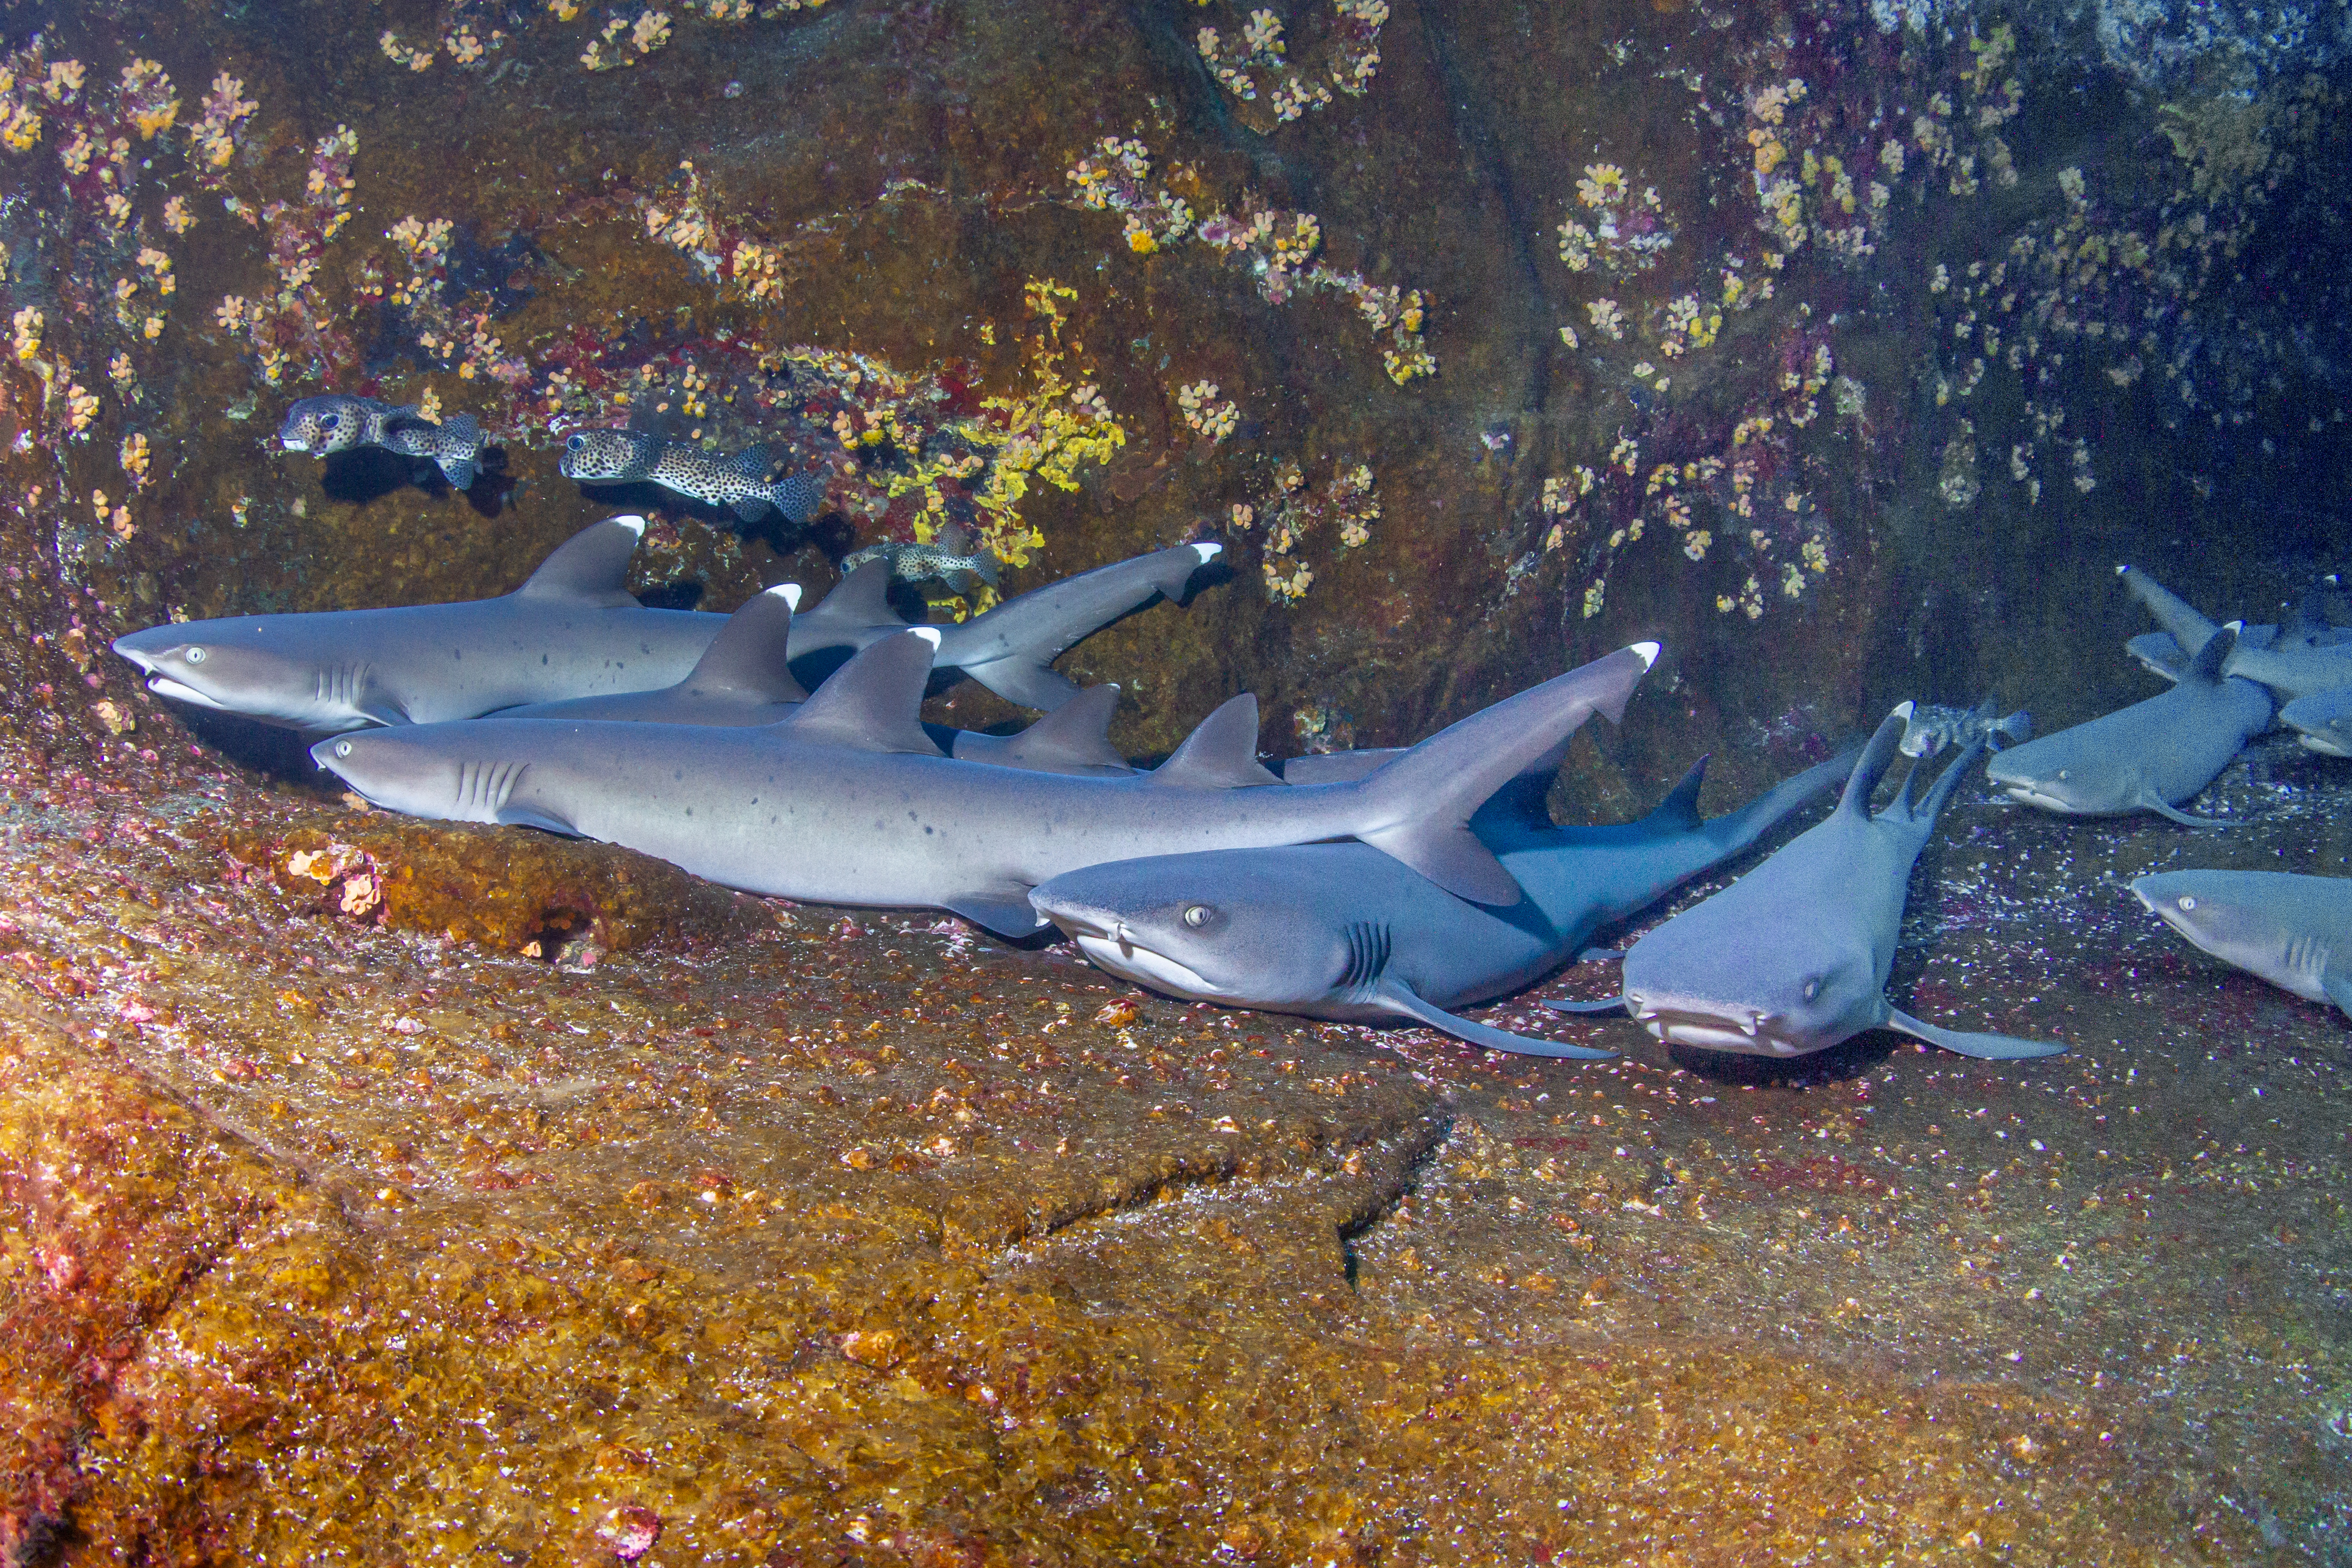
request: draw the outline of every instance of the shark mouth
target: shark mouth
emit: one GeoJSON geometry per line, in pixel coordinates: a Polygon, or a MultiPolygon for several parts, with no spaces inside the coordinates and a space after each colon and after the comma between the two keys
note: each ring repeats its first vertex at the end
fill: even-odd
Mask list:
{"type": "Polygon", "coordinates": [[[2071,803],[2040,790],[2031,784],[2016,783],[1998,786],[2014,801],[2061,814],[2076,814],[2077,808],[2071,803]]]}
{"type": "Polygon", "coordinates": [[[1685,998],[1650,1000],[1635,994],[1626,997],[1629,1013],[1661,1042],[1744,1055],[1783,1058],[1806,1054],[1820,1047],[1788,1037],[1774,1027],[1780,1018],[1752,1007],[1728,1005],[1685,998]]]}
{"type": "Polygon", "coordinates": [[[1213,1000],[1230,997],[1234,994],[1214,984],[1181,962],[1137,943],[1133,931],[1122,921],[1110,917],[1062,910],[1043,910],[1062,928],[1092,963],[1108,972],[1189,999],[1213,1000]]]}
{"type": "Polygon", "coordinates": [[[148,689],[158,695],[192,705],[220,711],[231,710],[223,703],[206,694],[165,676],[151,675],[146,683],[148,689]]]}

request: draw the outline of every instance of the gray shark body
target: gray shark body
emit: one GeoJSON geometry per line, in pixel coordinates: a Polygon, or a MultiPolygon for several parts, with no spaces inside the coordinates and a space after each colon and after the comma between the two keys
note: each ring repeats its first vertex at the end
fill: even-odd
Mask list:
{"type": "Polygon", "coordinates": [[[1948,1030],[1895,1009],[1883,994],[1895,958],[1911,869],[1958,782],[1984,752],[1980,742],[1963,751],[1920,802],[1912,801],[1916,765],[1895,803],[1874,816],[1870,796],[1896,755],[1910,706],[1905,703],[1884,721],[1854,769],[1835,812],[1726,889],[1644,934],[1625,955],[1622,996],[1594,1004],[1548,1004],[1564,1012],[1591,1012],[1623,1007],[1662,1041],[1710,1050],[1774,1058],[1798,1057],[1827,1048],[1867,1029],[1887,1026],[1964,1055],[1998,1060],[2054,1054],[2063,1047],[2005,1036],[1948,1030]]]}
{"type": "Polygon", "coordinates": [[[1030,889],[1066,870],[1136,855],[1265,847],[1358,836],[1465,896],[1504,904],[1518,900],[1517,884],[1466,826],[1478,804],[1595,711],[1619,712],[1655,648],[1625,649],[1467,718],[1359,784],[1278,788],[1232,788],[1272,779],[1255,762],[1255,700],[1238,697],[1210,716],[1160,768],[1141,779],[1089,778],[986,766],[940,757],[916,718],[931,652],[926,642],[902,636],[863,650],[782,724],[731,729],[511,720],[384,730],[320,742],[312,755],[374,804],[427,817],[520,824],[627,846],[743,890],[845,905],[948,908],[993,930],[1026,934],[1046,923],[1027,902],[1030,889]]]}
{"type": "MultiPolygon", "coordinates": [[[[2223,673],[2262,684],[2283,704],[2352,685],[2352,631],[2327,624],[2320,594],[2308,596],[2284,626],[2242,625],[2222,668],[2223,673]]],[[[2117,574],[2163,629],[2129,639],[2126,648],[2146,667],[2166,679],[2178,681],[2194,661],[2187,650],[2201,649],[2221,626],[2142,572],[2126,564],[2117,574]]]]}
{"type": "Polygon", "coordinates": [[[2221,870],[2186,870],[2141,877],[2130,886],[2144,906],[2200,950],[2312,1002],[2331,1002],[2352,1017],[2352,879],[2284,873],[2221,870]]]}
{"type": "Polygon", "coordinates": [[[1987,777],[1994,786],[2021,803],[2067,815],[2116,815],[2145,809],[2194,826],[2211,823],[2179,811],[2179,805],[2205,788],[2251,739],[2270,725],[2273,701],[2263,685],[2221,673],[2235,642],[2235,626],[2219,628],[2170,690],[2099,718],[2007,749],[1990,760],[1987,777]]]}
{"type": "MultiPolygon", "coordinates": [[[[789,656],[798,584],[782,584],[757,595],[729,618],[685,679],[656,690],[577,698],[520,706],[498,711],[497,718],[627,722],[736,728],[778,723],[792,717],[809,696],[791,672],[789,656]]],[[[1107,730],[1118,700],[1117,686],[1094,687],[1017,734],[1000,736],[926,724],[925,731],[946,755],[998,765],[1087,775],[1124,776],[1137,773],[1111,745],[1107,730]]],[[[910,627],[914,635],[937,643],[937,627],[910,627]]]]}
{"type": "Polygon", "coordinates": [[[1509,1033],[1454,1016],[1450,1010],[1517,991],[1574,956],[1595,931],[1636,912],[1683,882],[1745,850],[1805,800],[1843,775],[1849,759],[1837,759],[1785,782],[1744,809],[1703,823],[1696,812],[1703,761],[1647,819],[1619,826],[1555,827],[1543,811],[1544,774],[1517,781],[1474,817],[1472,828],[1527,892],[1522,903],[1497,909],[1460,900],[1369,845],[1327,844],[1129,859],[1065,873],[1034,890],[1030,902],[1064,930],[1097,966],[1149,987],[1195,1000],[1354,1023],[1423,1023],[1475,1044],[1528,1055],[1591,1058],[1614,1054],[1509,1033]]]}
{"type": "MultiPolygon", "coordinates": [[[[658,690],[686,680],[729,618],[721,615],[644,608],[624,589],[629,560],[646,524],[642,518],[619,517],[590,526],[555,551],[520,589],[498,598],[442,605],[235,617],[159,626],[116,639],[114,650],[141,667],[159,695],[291,728],[334,733],[372,726],[450,721],[528,704],[658,690]]],[[[973,658],[984,681],[1062,700],[1078,689],[1048,662],[1096,627],[1183,582],[1213,547],[1180,546],[1044,586],[964,623],[937,628],[943,665],[973,658]]],[[[883,602],[888,570],[878,563],[849,577],[809,614],[791,617],[789,661],[811,683],[841,657],[908,627],[883,602]]]]}

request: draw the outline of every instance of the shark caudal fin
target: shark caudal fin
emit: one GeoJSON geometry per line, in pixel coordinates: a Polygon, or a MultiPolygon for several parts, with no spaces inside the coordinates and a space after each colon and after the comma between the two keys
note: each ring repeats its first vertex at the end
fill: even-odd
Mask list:
{"type": "Polygon", "coordinates": [[[1108,727],[1117,709],[1120,689],[1115,683],[1091,687],[1016,734],[1006,738],[998,755],[989,759],[1008,765],[1052,772],[1128,771],[1127,760],[1109,741],[1108,727]]]}
{"type": "Polygon", "coordinates": [[[1226,701],[1200,723],[1172,754],[1148,775],[1153,785],[1191,789],[1221,789],[1281,784],[1281,780],[1256,761],[1255,751],[1259,727],[1258,703],[1255,694],[1244,693],[1226,701]]]}
{"type": "Polygon", "coordinates": [[[1444,1011],[1425,1001],[1403,983],[1389,977],[1374,992],[1372,1001],[1392,1014],[1420,1023],[1470,1044],[1517,1055],[1576,1060],[1613,1059],[1616,1052],[1503,1031],[1444,1011]]]}
{"type": "Polygon", "coordinates": [[[2197,648],[2206,642],[2218,628],[2218,625],[2137,568],[2122,563],[2116,570],[2126,587],[2147,609],[2162,629],[2171,634],[2182,649],[2197,648]]]}
{"type": "Polygon", "coordinates": [[[580,531],[551,553],[512,595],[518,598],[598,607],[635,606],[638,601],[625,589],[629,563],[647,525],[643,516],[626,515],[606,519],[580,531]]]}
{"type": "Polygon", "coordinates": [[[1074,681],[1050,668],[1053,659],[1083,638],[1161,596],[1180,601],[1193,574],[1223,552],[1221,544],[1202,543],[1181,545],[1101,567],[1020,594],[964,624],[964,634],[976,640],[1002,635],[1007,650],[983,659],[956,662],[964,674],[988,689],[1023,706],[1050,710],[1069,700],[1080,689],[1074,681]]]}
{"type": "Polygon", "coordinates": [[[861,750],[938,756],[942,754],[919,722],[919,709],[929,675],[938,634],[928,628],[915,628],[880,639],[856,653],[828,679],[780,725],[794,737],[861,750]]]}
{"type": "Polygon", "coordinates": [[[1931,829],[1964,776],[1987,754],[1987,743],[1981,740],[1973,742],[1948,765],[1921,800],[1915,805],[1911,799],[1913,782],[1921,772],[1916,764],[1906,776],[1896,805],[1888,809],[1892,816],[1899,807],[1902,820],[1918,825],[1923,835],[1931,829]]]}
{"type": "Polygon", "coordinates": [[[785,584],[766,590],[751,599],[727,620],[681,686],[698,690],[720,689],[755,695],[772,703],[805,702],[809,694],[793,677],[788,665],[788,647],[793,610],[800,595],[799,584],[785,584]]]}
{"type": "Polygon", "coordinates": [[[1949,1030],[1923,1021],[1890,1006],[1885,1026],[1960,1055],[1983,1060],[2015,1060],[2041,1058],[2064,1053],[2065,1046],[1999,1034],[1949,1030]]]}
{"type": "Polygon", "coordinates": [[[1473,714],[1411,749],[1356,785],[1363,805],[1355,835],[1459,897],[1496,906],[1517,903],[1522,893],[1509,872],[1469,828],[1470,818],[1492,794],[1556,747],[1597,711],[1618,721],[1635,686],[1656,660],[1657,643],[1634,644],[1473,714]]]}
{"type": "Polygon", "coordinates": [[[1872,797],[1895,757],[1916,704],[1907,700],[1897,705],[1882,722],[1864,747],[1847,781],[1836,810],[1840,814],[1870,817],[1872,797]]]}

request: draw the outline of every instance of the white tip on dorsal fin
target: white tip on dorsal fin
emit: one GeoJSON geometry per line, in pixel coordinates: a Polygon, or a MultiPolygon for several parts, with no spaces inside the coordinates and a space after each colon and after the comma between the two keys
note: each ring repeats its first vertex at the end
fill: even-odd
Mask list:
{"type": "Polygon", "coordinates": [[[878,558],[866,563],[845,575],[810,613],[835,618],[845,624],[858,626],[898,626],[907,623],[887,603],[887,592],[893,571],[888,560],[878,558]]]}
{"type": "Polygon", "coordinates": [[[1087,766],[1108,768],[1125,767],[1126,760],[1109,742],[1108,727],[1117,708],[1120,689],[1113,683],[1087,688],[1006,742],[1005,757],[1013,765],[1031,767],[1087,766]]]}
{"type": "Polygon", "coordinates": [[[1654,668],[1661,651],[1661,645],[1654,641],[1644,641],[1630,645],[1633,651],[1642,658],[1645,668],[1654,668]]]}
{"type": "Polygon", "coordinates": [[[910,628],[912,635],[928,642],[934,650],[940,647],[942,639],[942,635],[940,629],[928,626],[918,626],[910,628]]]}
{"type": "Polygon", "coordinates": [[[739,692],[779,703],[803,702],[809,694],[792,675],[786,658],[796,590],[788,584],[756,595],[726,621],[682,686],[690,690],[739,692]]]}
{"type": "Polygon", "coordinates": [[[634,606],[637,601],[625,590],[629,562],[647,525],[644,517],[626,515],[607,519],[581,531],[551,553],[514,594],[517,598],[565,602],[592,606],[634,606]]]}
{"type": "Polygon", "coordinates": [[[1224,547],[1221,543],[1213,542],[1196,542],[1191,547],[1195,551],[1202,563],[1210,562],[1222,552],[1224,547]]]}
{"type": "Polygon", "coordinates": [[[1890,716],[1903,719],[1907,722],[1912,717],[1916,710],[1916,702],[1911,700],[1906,700],[1892,710],[1890,716]]]}
{"type": "Polygon", "coordinates": [[[795,583],[784,583],[773,586],[766,591],[782,596],[793,610],[796,613],[803,595],[802,585],[795,583]]]}
{"type": "Polygon", "coordinates": [[[931,669],[932,643],[909,632],[884,637],[856,653],[820,686],[784,723],[794,738],[865,750],[938,756],[941,753],[919,723],[919,708],[931,669]]]}
{"type": "Polygon", "coordinates": [[[2134,569],[2127,563],[2119,563],[2116,569],[2116,573],[2119,577],[2126,575],[2134,569]]]}
{"type": "Polygon", "coordinates": [[[1206,718],[1166,761],[1150,775],[1153,784],[1182,788],[1207,789],[1279,784],[1279,779],[1255,760],[1259,727],[1258,701],[1254,694],[1244,693],[1228,700],[1206,718]]]}

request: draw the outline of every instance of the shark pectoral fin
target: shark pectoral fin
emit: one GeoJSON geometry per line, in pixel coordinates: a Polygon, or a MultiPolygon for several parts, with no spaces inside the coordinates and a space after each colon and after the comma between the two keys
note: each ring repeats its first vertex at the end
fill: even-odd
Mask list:
{"type": "Polygon", "coordinates": [[[586,837],[574,825],[541,808],[526,805],[509,804],[498,809],[495,819],[499,825],[530,827],[568,837],[586,837]]]}
{"type": "Polygon", "coordinates": [[[966,676],[1006,700],[1030,708],[1050,712],[1076,696],[1081,689],[1075,681],[1031,656],[1018,655],[960,667],[966,676]]]}
{"type": "Polygon", "coordinates": [[[1511,907],[1522,901],[1525,893],[1508,869],[1466,826],[1423,820],[1359,833],[1360,840],[1383,851],[1459,899],[1496,907],[1511,907]]]}
{"type": "Polygon", "coordinates": [[[1580,1001],[1566,1000],[1546,1000],[1542,1005],[1550,1009],[1570,1015],[1595,1015],[1623,1011],[1626,1000],[1622,994],[1602,999],[1580,1001]]]}
{"type": "Polygon", "coordinates": [[[1485,1026],[1446,1012],[1425,1001],[1402,982],[1385,979],[1375,993],[1376,1001],[1389,1011],[1414,1020],[1471,1044],[1514,1054],[1580,1060],[1612,1059],[1616,1052],[1515,1034],[1485,1026]]]}
{"type": "Polygon", "coordinates": [[[1221,789],[1280,784],[1280,779],[1258,763],[1255,755],[1259,729],[1258,704],[1254,694],[1244,693],[1224,702],[1199,724],[1171,756],[1149,775],[1154,785],[1189,789],[1221,789]]]}
{"type": "Polygon", "coordinates": [[[618,516],[590,525],[553,551],[513,595],[516,598],[559,601],[597,606],[635,606],[637,601],[625,590],[631,558],[647,525],[644,517],[618,516]]]}
{"type": "Polygon", "coordinates": [[[405,726],[413,721],[404,706],[396,700],[383,695],[370,695],[362,698],[354,706],[353,710],[376,724],[390,727],[405,726]]]}
{"type": "Polygon", "coordinates": [[[2152,792],[2145,791],[2137,805],[2179,824],[2197,827],[2216,826],[2228,827],[2246,825],[2242,821],[2200,817],[2185,813],[2174,805],[2162,800],[2152,792]]]}
{"type": "Polygon", "coordinates": [[[2067,1048],[2062,1045],[2031,1040],[2005,1035],[1950,1030],[1922,1021],[1891,1006],[1884,1026],[1952,1052],[1978,1059],[2004,1060],[2036,1058],[2061,1054],[2067,1048]]]}
{"type": "Polygon", "coordinates": [[[1047,928],[1052,923],[1037,912],[1024,892],[1005,894],[977,894],[945,900],[942,906],[955,914],[998,935],[1014,939],[1027,937],[1047,928]]]}
{"type": "Polygon", "coordinates": [[[2331,972],[2323,976],[2321,983],[2324,993],[2348,1016],[2352,1016],[2352,975],[2338,972],[2331,972]]]}

